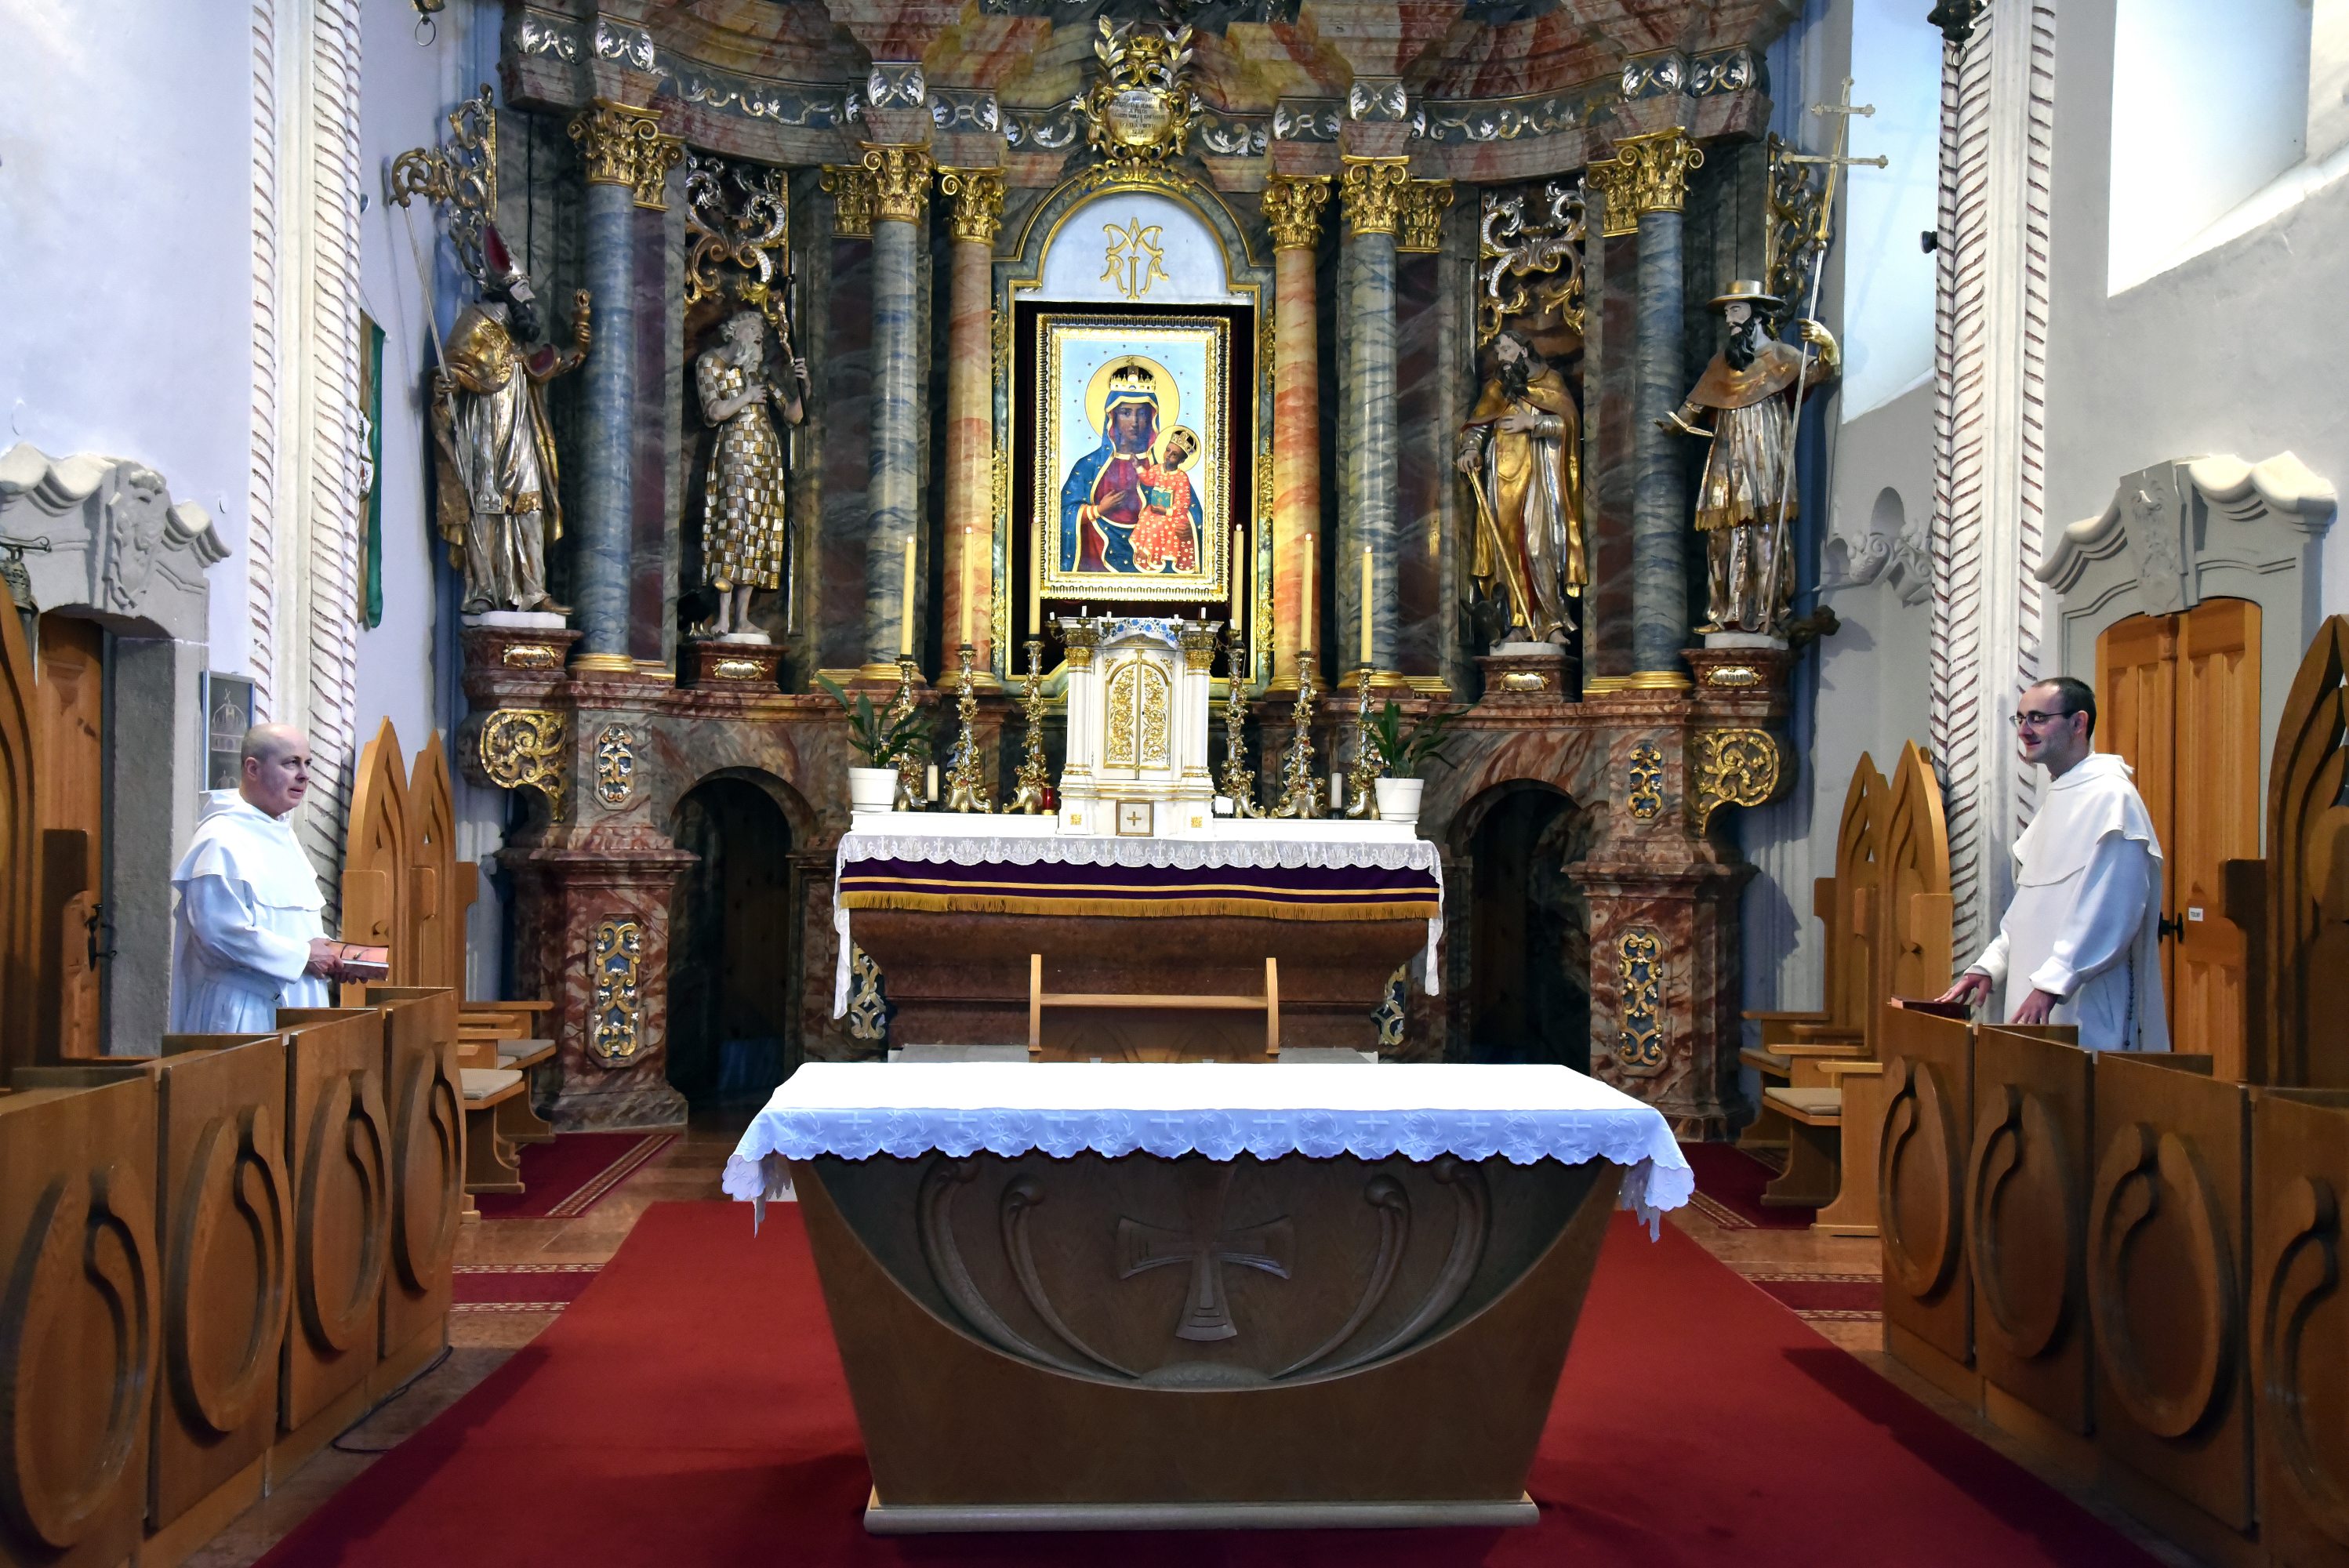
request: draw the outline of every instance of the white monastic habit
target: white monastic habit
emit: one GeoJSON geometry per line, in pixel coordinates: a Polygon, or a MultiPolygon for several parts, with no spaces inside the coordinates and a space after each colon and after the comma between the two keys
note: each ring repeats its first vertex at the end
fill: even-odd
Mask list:
{"type": "Polygon", "coordinates": [[[190,849],[173,873],[172,884],[180,894],[174,929],[170,1026],[173,1033],[253,1033],[272,1031],[277,1008],[332,1006],[327,981],[306,974],[312,939],[325,937],[321,916],[324,902],[312,863],[288,819],[272,818],[232,789],[210,793],[190,849]]]}
{"type": "Polygon", "coordinates": [[[2049,1021],[2078,1026],[2080,1045],[2086,1049],[2168,1050],[2158,943],[2163,892],[2161,849],[2127,765],[2115,754],[2092,754],[2048,784],[2040,810],[2016,842],[2016,889],[1997,936],[1969,970],[1988,975],[1999,1002],[1994,1017],[2008,1020],[2033,989],[2061,997],[2049,1021]]]}

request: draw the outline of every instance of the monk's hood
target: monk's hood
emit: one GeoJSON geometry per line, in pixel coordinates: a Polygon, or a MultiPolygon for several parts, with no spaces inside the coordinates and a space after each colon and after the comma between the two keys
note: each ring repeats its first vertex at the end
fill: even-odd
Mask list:
{"type": "Polygon", "coordinates": [[[319,910],[325,903],[314,868],[289,818],[274,818],[245,801],[237,790],[207,792],[193,840],[171,877],[177,889],[197,878],[213,874],[250,889],[255,903],[270,907],[319,910]]]}
{"type": "Polygon", "coordinates": [[[2085,869],[2097,843],[2115,832],[2144,842],[2158,862],[2163,854],[2147,812],[2131,780],[2132,769],[2118,755],[2094,753],[2044,788],[2038,812],[2015,842],[2018,886],[2045,885],[2067,881],[2085,869]]]}

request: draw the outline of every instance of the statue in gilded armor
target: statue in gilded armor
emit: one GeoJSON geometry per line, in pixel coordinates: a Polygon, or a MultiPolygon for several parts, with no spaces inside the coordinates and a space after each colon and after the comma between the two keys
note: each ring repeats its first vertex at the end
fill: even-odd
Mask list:
{"type": "Polygon", "coordinates": [[[530,283],[492,224],[483,230],[481,298],[460,313],[444,345],[444,364],[433,379],[432,423],[439,455],[438,525],[453,563],[463,571],[462,614],[511,611],[568,614],[546,591],[545,546],[562,533],[556,453],[543,403],[543,385],[583,363],[590,346],[590,295],[584,289],[575,295],[572,346],[562,351],[541,342],[543,323],[530,283]]]}
{"type": "Polygon", "coordinates": [[[752,591],[781,587],[789,548],[783,447],[771,408],[790,425],[802,423],[809,382],[804,361],[790,356],[788,336],[781,343],[790,374],[778,379],[768,369],[765,319],[757,309],[743,309],[724,322],[722,341],[696,360],[696,387],[703,418],[718,431],[706,475],[706,506],[701,541],[703,582],[718,597],[711,634],[743,640],[764,640],[748,614],[752,591]]]}
{"type": "Polygon", "coordinates": [[[1800,398],[1812,389],[1835,379],[1840,366],[1836,339],[1820,323],[1806,319],[1795,323],[1799,336],[1819,351],[1806,365],[1804,351],[1772,336],[1767,315],[1783,303],[1753,280],[1737,280],[1711,303],[1725,315],[1728,338],[1677,413],[1658,422],[1666,428],[1712,440],[1697,498],[1695,526],[1706,540],[1709,593],[1708,621],[1697,631],[1785,636],[1795,582],[1788,539],[1797,511],[1793,438],[1800,398]],[[1710,430],[1693,422],[1706,410],[1713,415],[1710,430]]]}
{"type": "Polygon", "coordinates": [[[1476,526],[1469,569],[1484,603],[1496,607],[1487,623],[1503,633],[1495,641],[1563,642],[1576,624],[1570,602],[1589,582],[1581,517],[1578,412],[1559,371],[1544,359],[1526,335],[1514,328],[1502,331],[1492,344],[1495,366],[1458,438],[1454,465],[1468,478],[1475,500],[1476,526]]]}

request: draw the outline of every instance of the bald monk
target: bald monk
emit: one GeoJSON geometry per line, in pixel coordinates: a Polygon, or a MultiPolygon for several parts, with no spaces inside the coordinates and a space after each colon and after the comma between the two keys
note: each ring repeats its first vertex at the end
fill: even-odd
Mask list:
{"type": "Polygon", "coordinates": [[[293,726],[272,724],[249,728],[241,745],[239,789],[209,793],[191,847],[172,875],[179,896],[174,929],[170,1026],[173,1033],[237,1034],[272,1031],[278,1008],[331,1006],[329,980],[340,977],[340,944],[326,938],[321,921],[323,900],[316,872],[290,821],[308,789],[310,753],[305,736],[293,726]]]}

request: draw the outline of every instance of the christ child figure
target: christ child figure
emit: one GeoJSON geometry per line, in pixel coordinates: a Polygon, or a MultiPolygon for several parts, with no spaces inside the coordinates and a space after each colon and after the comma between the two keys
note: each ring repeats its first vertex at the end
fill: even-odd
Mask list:
{"type": "Polygon", "coordinates": [[[1191,573],[1197,570],[1198,542],[1193,522],[1194,503],[1190,480],[1182,470],[1195,459],[1200,444],[1198,436],[1186,427],[1176,426],[1166,434],[1160,459],[1143,463],[1139,473],[1143,502],[1132,536],[1133,559],[1138,571],[1191,573]]]}

